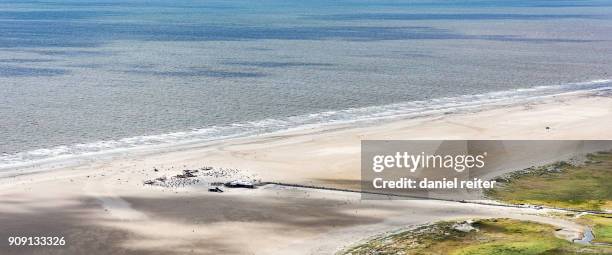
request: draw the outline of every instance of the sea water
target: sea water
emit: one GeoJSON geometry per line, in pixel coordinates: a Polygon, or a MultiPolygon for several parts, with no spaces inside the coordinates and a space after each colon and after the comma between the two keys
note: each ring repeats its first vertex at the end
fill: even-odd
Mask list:
{"type": "Polygon", "coordinates": [[[48,159],[153,145],[216,140],[293,129],[343,123],[364,123],[383,119],[406,118],[476,109],[484,105],[520,102],[572,91],[610,91],[612,74],[612,1],[471,1],[341,0],[337,1],[257,0],[194,1],[94,0],[0,1],[0,168],[48,159]]]}

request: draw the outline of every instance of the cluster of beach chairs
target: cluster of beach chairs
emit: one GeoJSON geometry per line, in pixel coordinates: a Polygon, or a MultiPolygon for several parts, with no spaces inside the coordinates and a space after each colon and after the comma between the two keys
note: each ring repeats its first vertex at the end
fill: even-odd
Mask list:
{"type": "MultiPolygon", "coordinates": [[[[207,191],[212,192],[223,193],[221,186],[229,188],[247,188],[251,189],[256,188],[255,181],[247,180],[241,173],[242,171],[238,169],[227,169],[221,168],[217,169],[207,166],[199,169],[188,169],[182,170],[182,173],[169,177],[163,176],[150,180],[144,181],[144,185],[158,186],[168,188],[182,188],[201,183],[208,183],[210,187],[207,191]]],[[[159,172],[159,169],[154,168],[154,172],[159,172]]]]}

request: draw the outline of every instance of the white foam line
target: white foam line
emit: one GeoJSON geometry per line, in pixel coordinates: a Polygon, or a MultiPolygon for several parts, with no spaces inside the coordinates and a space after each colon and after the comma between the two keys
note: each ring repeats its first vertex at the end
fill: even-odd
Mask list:
{"type": "Polygon", "coordinates": [[[433,99],[359,108],[353,108],[294,116],[278,119],[265,119],[258,121],[236,123],[225,126],[215,126],[192,130],[155,135],[138,136],[127,138],[39,149],[11,154],[0,155],[0,170],[27,166],[79,157],[121,152],[159,146],[169,146],[200,142],[205,142],[283,131],[301,130],[323,126],[377,121],[390,119],[411,118],[477,109],[486,106],[515,104],[567,93],[597,91],[612,91],[612,79],[601,79],[586,82],[549,86],[542,86],[472,95],[465,95],[454,97],[446,97],[433,99]]]}

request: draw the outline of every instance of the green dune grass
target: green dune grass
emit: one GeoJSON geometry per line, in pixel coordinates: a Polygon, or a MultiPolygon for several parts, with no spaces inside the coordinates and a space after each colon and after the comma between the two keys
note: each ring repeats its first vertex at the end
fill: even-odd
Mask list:
{"type": "Polygon", "coordinates": [[[595,238],[592,242],[599,243],[603,243],[612,244],[612,214],[602,214],[600,215],[587,215],[580,217],[579,222],[583,224],[588,225],[592,228],[595,238]]]}
{"type": "Polygon", "coordinates": [[[612,251],[612,247],[602,247],[578,245],[558,238],[554,235],[555,227],[548,225],[531,222],[508,219],[489,219],[476,221],[473,225],[478,231],[463,232],[453,229],[453,222],[443,222],[373,239],[365,243],[346,250],[342,254],[414,254],[431,255],[435,254],[464,255],[487,255],[492,254],[509,255],[564,254],[608,254],[612,251]]]}
{"type": "MultiPolygon", "coordinates": [[[[478,231],[463,232],[455,229],[452,222],[442,222],[431,225],[376,238],[342,252],[342,254],[408,254],[431,255],[435,254],[464,255],[486,255],[490,254],[513,255],[586,254],[612,254],[612,247],[575,244],[554,236],[555,227],[538,223],[506,219],[477,220],[473,225],[478,231]]],[[[586,163],[577,167],[563,162],[516,172],[497,180],[502,184],[492,190],[487,190],[486,195],[491,198],[513,204],[530,204],[583,210],[604,211],[612,208],[612,152],[589,154],[586,163]]],[[[594,243],[612,243],[612,214],[588,214],[576,220],[591,227],[595,236],[594,243]]]]}
{"type": "Polygon", "coordinates": [[[557,163],[550,165],[536,168],[532,168],[509,175],[508,178],[498,178],[500,185],[495,189],[485,191],[488,197],[508,203],[519,204],[530,204],[572,209],[602,211],[603,210],[612,209],[612,153],[607,152],[587,155],[588,159],[584,165],[575,166],[565,163],[557,163]]]}

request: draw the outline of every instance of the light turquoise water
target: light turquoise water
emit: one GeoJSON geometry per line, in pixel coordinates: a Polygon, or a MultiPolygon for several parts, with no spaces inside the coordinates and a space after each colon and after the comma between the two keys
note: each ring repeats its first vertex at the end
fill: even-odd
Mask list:
{"type": "Polygon", "coordinates": [[[0,166],[31,160],[137,146],[248,135],[304,126],[403,116],[414,116],[474,107],[486,102],[534,97],[576,90],[610,88],[609,82],[578,83],[612,78],[612,1],[299,1],[295,0],[241,1],[6,1],[0,0],[0,166]],[[517,89],[552,85],[564,86],[517,91],[517,89]]]}

